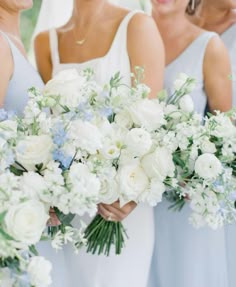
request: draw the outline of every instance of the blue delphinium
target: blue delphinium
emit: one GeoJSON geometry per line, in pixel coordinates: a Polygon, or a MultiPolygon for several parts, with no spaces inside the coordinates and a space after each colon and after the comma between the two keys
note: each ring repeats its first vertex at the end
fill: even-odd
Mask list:
{"type": "Polygon", "coordinates": [[[52,129],[53,139],[53,143],[59,147],[60,147],[65,143],[66,139],[66,135],[67,135],[65,130],[63,124],[59,123],[55,125],[52,129]]]}
{"type": "Polygon", "coordinates": [[[0,122],[6,120],[11,119],[14,115],[15,117],[15,112],[13,111],[6,111],[5,109],[1,108],[0,111],[0,122]]]}
{"type": "Polygon", "coordinates": [[[63,151],[59,149],[55,149],[53,152],[53,158],[54,160],[59,162],[60,164],[60,168],[64,170],[68,169],[70,166],[73,159],[71,156],[65,155],[63,151]]]}

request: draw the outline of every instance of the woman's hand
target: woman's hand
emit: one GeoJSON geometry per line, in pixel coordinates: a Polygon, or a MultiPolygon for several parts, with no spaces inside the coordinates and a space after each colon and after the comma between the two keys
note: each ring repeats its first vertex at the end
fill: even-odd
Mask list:
{"type": "Polygon", "coordinates": [[[50,208],[49,213],[50,217],[47,224],[49,226],[57,226],[61,224],[58,218],[57,217],[55,212],[53,208],[50,208]]]}
{"type": "Polygon", "coordinates": [[[120,207],[120,205],[119,201],[117,201],[112,204],[108,205],[109,204],[99,204],[98,207],[98,212],[105,220],[112,221],[121,221],[127,217],[134,209],[137,205],[136,203],[132,201],[128,203],[122,207],[120,207]]]}

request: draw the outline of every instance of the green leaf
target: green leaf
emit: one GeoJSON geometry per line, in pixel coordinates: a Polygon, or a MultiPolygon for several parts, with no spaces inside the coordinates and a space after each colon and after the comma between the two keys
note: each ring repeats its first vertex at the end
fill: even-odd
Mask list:
{"type": "Polygon", "coordinates": [[[58,208],[54,208],[54,210],[60,222],[66,226],[70,226],[73,219],[74,219],[75,215],[70,213],[66,215],[61,212],[58,208]]]}
{"type": "Polygon", "coordinates": [[[11,165],[9,169],[10,169],[10,170],[14,175],[19,176],[23,175],[24,171],[21,170],[16,168],[15,166],[11,165]]]}
{"type": "Polygon", "coordinates": [[[32,245],[28,247],[30,248],[29,249],[32,254],[36,256],[38,256],[38,252],[35,247],[36,246],[32,245]]]}

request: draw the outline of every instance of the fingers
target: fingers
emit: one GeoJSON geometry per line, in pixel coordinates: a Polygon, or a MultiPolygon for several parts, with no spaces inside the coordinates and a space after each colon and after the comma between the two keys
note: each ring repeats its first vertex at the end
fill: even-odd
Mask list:
{"type": "Polygon", "coordinates": [[[105,207],[101,204],[99,204],[98,208],[98,212],[105,220],[110,221],[120,221],[120,218],[118,217],[105,207]]]}
{"type": "Polygon", "coordinates": [[[56,215],[53,209],[50,209],[49,213],[50,219],[48,221],[47,225],[50,226],[57,226],[61,224],[56,215]]]}

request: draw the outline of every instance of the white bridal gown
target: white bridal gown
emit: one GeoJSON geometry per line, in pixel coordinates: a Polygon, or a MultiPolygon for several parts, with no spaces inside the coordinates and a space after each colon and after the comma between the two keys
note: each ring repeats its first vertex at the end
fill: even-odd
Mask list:
{"type": "MultiPolygon", "coordinates": [[[[68,273],[69,281],[67,285],[59,285],[56,287],[122,287],[146,287],[147,283],[154,242],[154,223],[153,208],[140,204],[123,222],[129,236],[122,254],[118,256],[112,255],[109,257],[86,254],[85,248],[76,256],[73,251],[69,246],[65,248],[65,258],[66,268],[68,273]]],[[[50,30],[50,44],[53,69],[53,75],[62,70],[71,68],[75,68],[80,71],[90,66],[95,71],[97,80],[101,83],[105,83],[109,81],[112,75],[119,70],[124,77],[124,83],[131,85],[130,74],[130,64],[129,57],[127,53],[127,27],[130,20],[138,11],[132,11],[123,19],[117,31],[112,44],[106,55],[102,57],[93,59],[83,63],[65,64],[60,63],[60,57],[58,51],[58,45],[57,34],[55,29],[50,30]]]]}
{"type": "MultiPolygon", "coordinates": [[[[232,224],[225,227],[226,235],[227,260],[228,260],[229,283],[229,287],[235,287],[236,285],[236,224],[232,224]]],[[[234,24],[231,26],[221,34],[221,38],[223,41],[228,50],[230,56],[232,72],[232,76],[233,96],[233,106],[236,107],[236,36],[236,24],[234,24]]]]}
{"type": "MultiPolygon", "coordinates": [[[[149,287],[228,287],[226,254],[225,245],[225,235],[224,228],[214,231],[209,228],[195,229],[189,224],[188,219],[191,211],[188,204],[179,212],[168,210],[170,203],[164,200],[154,209],[155,217],[155,247],[151,270],[149,287]]],[[[172,62],[166,68],[164,86],[169,92],[172,91],[173,83],[180,72],[186,73],[197,80],[197,87],[191,95],[195,105],[195,110],[202,115],[204,115],[207,99],[204,91],[203,74],[203,61],[206,47],[210,39],[217,34],[210,32],[203,32],[172,62]]]]}

